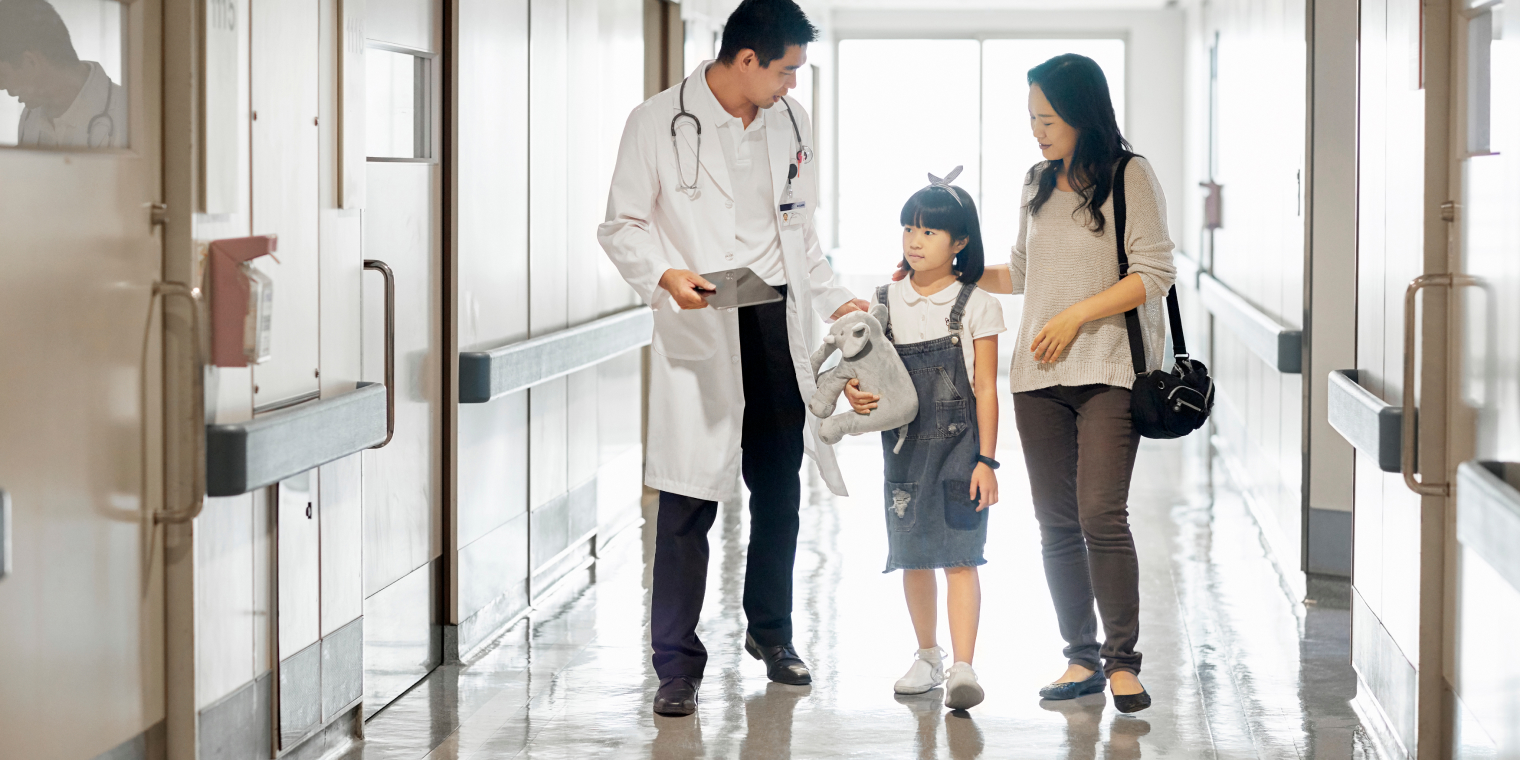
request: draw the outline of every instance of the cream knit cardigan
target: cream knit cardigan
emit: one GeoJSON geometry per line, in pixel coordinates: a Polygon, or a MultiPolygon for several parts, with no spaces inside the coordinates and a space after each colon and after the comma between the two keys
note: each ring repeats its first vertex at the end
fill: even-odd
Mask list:
{"type": "MultiPolygon", "coordinates": [[[[1011,391],[1024,392],[1058,385],[1071,386],[1102,384],[1131,388],[1135,377],[1123,313],[1086,323],[1055,363],[1037,364],[1029,348],[1044,325],[1063,310],[1116,284],[1119,280],[1112,195],[1101,206],[1106,222],[1102,235],[1091,232],[1087,213],[1073,215],[1081,201],[1078,193],[1055,190],[1036,216],[1027,210],[1038,186],[1026,183],[1022,197],[1020,229],[1012,250],[1009,270],[1014,294],[1025,294],[1022,317],[1010,375],[1011,391]]],[[[1148,299],[1139,309],[1148,371],[1162,368],[1167,322],[1165,297],[1175,278],[1164,195],[1148,161],[1137,156],[1129,162],[1125,174],[1126,215],[1125,246],[1132,274],[1140,274],[1148,299]]]]}

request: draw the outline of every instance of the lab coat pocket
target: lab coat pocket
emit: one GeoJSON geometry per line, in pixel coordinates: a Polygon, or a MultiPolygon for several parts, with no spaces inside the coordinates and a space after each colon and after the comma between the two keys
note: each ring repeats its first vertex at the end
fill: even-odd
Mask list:
{"type": "Polygon", "coordinates": [[[693,361],[708,359],[716,353],[718,341],[722,333],[721,329],[720,314],[716,309],[680,310],[672,303],[666,308],[654,310],[654,330],[651,344],[653,351],[670,359],[693,361]]]}

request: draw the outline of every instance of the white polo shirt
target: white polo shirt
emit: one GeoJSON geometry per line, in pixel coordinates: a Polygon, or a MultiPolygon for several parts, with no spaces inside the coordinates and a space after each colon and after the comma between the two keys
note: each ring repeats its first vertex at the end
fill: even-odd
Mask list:
{"type": "Polygon", "coordinates": [[[722,115],[715,127],[720,141],[735,199],[735,231],[736,245],[733,268],[749,267],[769,285],[782,285],[787,283],[783,265],[773,179],[769,162],[768,139],[763,112],[758,113],[747,129],[740,118],[729,115],[707,85],[704,71],[698,97],[705,99],[708,113],[722,115]]]}
{"type": "MultiPolygon", "coordinates": [[[[888,297],[894,342],[899,345],[933,340],[951,335],[946,322],[963,286],[961,282],[956,282],[929,296],[918,294],[907,277],[889,286],[888,297]]],[[[975,379],[975,354],[973,343],[975,339],[991,336],[1006,331],[1000,301],[982,289],[976,289],[968,300],[962,319],[961,346],[963,350],[968,379],[974,387],[975,379]]]]}

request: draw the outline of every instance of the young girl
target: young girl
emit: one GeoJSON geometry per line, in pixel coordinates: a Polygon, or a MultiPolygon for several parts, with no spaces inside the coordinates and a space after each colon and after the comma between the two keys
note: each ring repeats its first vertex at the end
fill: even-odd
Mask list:
{"type": "MultiPolygon", "coordinates": [[[[980,608],[979,565],[985,564],[986,509],[997,502],[996,459],[998,408],[996,393],[997,335],[1005,330],[1000,303],[975,285],[984,272],[984,255],[976,209],[969,193],[948,183],[960,173],[959,167],[943,181],[931,176],[931,185],[915,193],[902,208],[903,266],[912,270],[912,277],[877,289],[877,300],[889,306],[887,333],[912,376],[919,399],[919,415],[907,428],[903,445],[896,454],[898,432],[884,432],[885,499],[889,552],[886,571],[904,569],[904,591],[919,647],[914,663],[894,687],[897,694],[921,694],[946,683],[946,707],[966,710],[985,698],[972,667],[980,608]],[[937,569],[943,569],[947,583],[947,606],[954,663],[946,672],[937,640],[937,569]]],[[[850,389],[854,411],[868,414],[876,397],[850,389]]]]}

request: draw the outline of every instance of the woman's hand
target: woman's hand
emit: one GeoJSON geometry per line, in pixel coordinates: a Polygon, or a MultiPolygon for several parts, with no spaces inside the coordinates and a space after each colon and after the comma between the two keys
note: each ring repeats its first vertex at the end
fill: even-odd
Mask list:
{"type": "Polygon", "coordinates": [[[1062,311],[1048,322],[1035,337],[1030,349],[1033,353],[1036,361],[1042,363],[1053,363],[1074,340],[1080,329],[1087,321],[1073,307],[1062,311]]]}
{"type": "Polygon", "coordinates": [[[898,266],[894,271],[891,277],[892,282],[900,281],[909,275],[912,271],[905,261],[900,261],[898,266]]]}
{"type": "Polygon", "coordinates": [[[980,502],[976,511],[982,511],[998,502],[998,487],[995,473],[991,467],[984,463],[978,463],[971,477],[969,498],[975,501],[980,497],[980,502]]]}
{"type": "Polygon", "coordinates": [[[877,408],[877,403],[880,399],[879,395],[867,393],[860,390],[858,379],[852,379],[847,382],[844,392],[852,408],[857,414],[868,415],[872,409],[877,408]]]}

